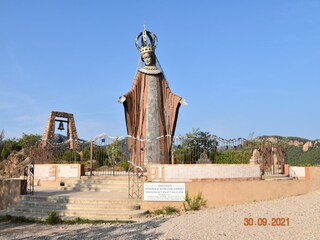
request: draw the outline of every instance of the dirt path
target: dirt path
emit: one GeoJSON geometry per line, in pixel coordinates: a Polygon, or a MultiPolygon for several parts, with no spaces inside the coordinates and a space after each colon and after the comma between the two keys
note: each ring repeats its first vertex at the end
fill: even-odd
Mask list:
{"type": "Polygon", "coordinates": [[[207,239],[280,239],[320,239],[320,190],[305,195],[286,198],[282,199],[223,207],[212,209],[208,209],[172,217],[159,217],[148,219],[143,219],[139,222],[132,224],[104,224],[94,225],[90,224],[76,225],[58,225],[28,224],[18,224],[0,223],[0,239],[78,239],[157,239],[190,239],[194,240],[207,239]],[[286,226],[272,226],[272,220],[277,225],[282,224],[286,226]]]}

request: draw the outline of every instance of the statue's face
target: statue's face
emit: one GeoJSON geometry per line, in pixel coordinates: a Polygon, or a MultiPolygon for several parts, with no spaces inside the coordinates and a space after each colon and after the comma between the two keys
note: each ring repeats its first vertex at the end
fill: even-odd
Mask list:
{"type": "Polygon", "coordinates": [[[142,58],[146,66],[150,66],[152,63],[152,57],[150,53],[144,53],[142,56],[142,58]]]}

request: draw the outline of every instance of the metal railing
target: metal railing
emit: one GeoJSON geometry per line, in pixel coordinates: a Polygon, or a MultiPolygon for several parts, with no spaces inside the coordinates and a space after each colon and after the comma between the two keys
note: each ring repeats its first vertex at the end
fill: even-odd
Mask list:
{"type": "Polygon", "coordinates": [[[173,143],[172,148],[171,159],[171,163],[178,164],[185,164],[208,163],[218,163],[222,164],[241,163],[249,163],[250,158],[252,154],[252,147],[247,140],[242,138],[234,139],[224,139],[210,135],[212,136],[197,138],[190,138],[183,136],[175,137],[173,143]]]}

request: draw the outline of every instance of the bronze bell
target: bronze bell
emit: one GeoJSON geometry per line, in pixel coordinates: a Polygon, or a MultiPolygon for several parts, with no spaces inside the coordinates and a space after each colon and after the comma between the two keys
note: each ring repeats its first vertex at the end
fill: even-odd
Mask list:
{"type": "Polygon", "coordinates": [[[63,122],[60,122],[59,125],[58,129],[61,131],[64,130],[63,122]]]}

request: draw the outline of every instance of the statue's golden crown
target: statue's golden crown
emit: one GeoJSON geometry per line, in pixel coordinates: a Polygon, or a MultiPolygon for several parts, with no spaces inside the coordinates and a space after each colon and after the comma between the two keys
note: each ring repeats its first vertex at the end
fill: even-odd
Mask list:
{"type": "Polygon", "coordinates": [[[153,33],[145,29],[144,30],[144,31],[139,33],[136,38],[136,40],[135,44],[141,55],[145,53],[154,52],[156,48],[157,40],[158,42],[156,35],[153,33]],[[139,45],[139,41],[140,39],[140,43],[139,45]]]}

